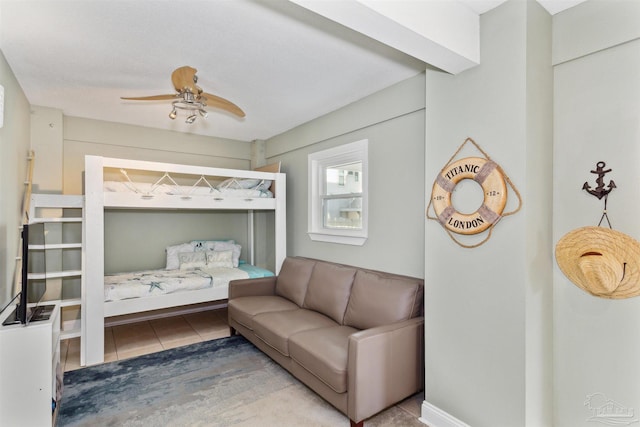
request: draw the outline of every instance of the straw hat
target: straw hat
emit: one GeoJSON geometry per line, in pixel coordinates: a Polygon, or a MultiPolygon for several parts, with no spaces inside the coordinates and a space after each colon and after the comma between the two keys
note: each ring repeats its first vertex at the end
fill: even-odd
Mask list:
{"type": "Polygon", "coordinates": [[[556,260],[561,270],[574,284],[595,296],[614,299],[628,298],[640,295],[640,243],[626,234],[608,228],[593,226],[589,226],[576,229],[568,233],[560,239],[556,246],[556,260]]]}

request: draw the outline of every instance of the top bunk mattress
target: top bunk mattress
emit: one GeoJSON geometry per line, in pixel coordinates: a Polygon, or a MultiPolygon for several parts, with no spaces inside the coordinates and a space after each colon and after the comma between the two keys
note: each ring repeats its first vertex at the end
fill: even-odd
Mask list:
{"type": "Polygon", "coordinates": [[[199,197],[210,197],[214,198],[221,197],[252,198],[273,198],[274,194],[269,189],[272,183],[272,180],[256,179],[251,179],[232,178],[213,184],[206,180],[201,180],[193,185],[179,185],[175,183],[151,183],[127,181],[104,181],[103,186],[104,193],[120,193],[137,194],[144,198],[149,198],[160,195],[167,196],[180,196],[184,198],[199,197]]]}
{"type": "Polygon", "coordinates": [[[280,210],[284,208],[286,195],[286,175],[280,172],[280,164],[276,163],[251,170],[208,167],[111,158],[96,156],[85,156],[85,200],[88,209],[112,208],[137,209],[201,209],[258,210],[280,210]]]}

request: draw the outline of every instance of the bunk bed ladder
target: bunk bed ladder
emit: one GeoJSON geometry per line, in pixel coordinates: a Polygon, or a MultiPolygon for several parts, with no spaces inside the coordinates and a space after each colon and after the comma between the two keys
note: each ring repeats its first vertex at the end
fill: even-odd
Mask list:
{"type": "MultiPolygon", "coordinates": [[[[38,244],[29,244],[29,250],[44,252],[44,256],[47,260],[45,271],[32,276],[36,278],[47,280],[47,290],[46,299],[59,288],[59,297],[52,298],[60,301],[61,313],[61,329],[60,340],[66,340],[76,338],[82,339],[83,324],[81,315],[84,274],[84,246],[85,238],[84,221],[85,217],[84,208],[84,196],[80,195],[46,194],[31,194],[29,201],[29,224],[42,224],[46,229],[46,238],[38,244]],[[74,297],[69,297],[65,289],[75,285],[77,289],[74,297]],[[69,316],[73,311],[72,307],[77,307],[76,317],[69,316]],[[65,321],[64,313],[69,317],[65,321]]],[[[81,366],[84,359],[84,350],[81,344],[81,366]]]]}

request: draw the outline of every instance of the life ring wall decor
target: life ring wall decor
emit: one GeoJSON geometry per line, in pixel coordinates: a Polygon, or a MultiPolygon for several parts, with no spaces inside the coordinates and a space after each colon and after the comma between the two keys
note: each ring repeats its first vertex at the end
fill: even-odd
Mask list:
{"type": "Polygon", "coordinates": [[[447,166],[437,177],[432,190],[432,200],[434,211],[440,223],[449,230],[455,233],[467,235],[477,234],[485,231],[493,224],[498,222],[506,205],[507,199],[507,188],[505,180],[496,163],[490,160],[478,157],[468,157],[457,161],[447,166]],[[459,213],[452,205],[451,194],[457,184],[464,179],[472,179],[481,186],[484,194],[483,204],[474,212],[470,214],[459,213]]]}
{"type": "Polygon", "coordinates": [[[464,248],[475,248],[487,242],[491,236],[494,227],[503,217],[514,214],[519,211],[522,205],[522,199],[519,192],[499,165],[488,156],[473,139],[467,138],[450,159],[446,166],[441,170],[433,184],[432,191],[426,213],[427,218],[438,221],[445,229],[453,241],[464,248]],[[483,201],[481,205],[475,212],[468,214],[458,212],[452,204],[451,196],[457,184],[465,179],[471,179],[478,183],[483,191],[483,201]],[[485,157],[468,157],[453,161],[467,142],[472,143],[485,157]],[[454,234],[470,236],[488,231],[487,235],[480,243],[470,244],[465,244],[455,239],[454,234]],[[508,197],[508,186],[512,189],[518,200],[518,205],[512,212],[504,212],[508,197]],[[430,216],[429,211],[432,206],[436,216],[430,216]]]}

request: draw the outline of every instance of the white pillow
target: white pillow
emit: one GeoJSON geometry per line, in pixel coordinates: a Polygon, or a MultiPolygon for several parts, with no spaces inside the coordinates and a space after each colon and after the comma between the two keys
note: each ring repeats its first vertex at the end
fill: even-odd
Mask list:
{"type": "Polygon", "coordinates": [[[179,266],[180,270],[199,268],[206,268],[206,257],[204,252],[183,252],[178,254],[179,262],[179,266]]]}
{"type": "Polygon", "coordinates": [[[190,243],[185,243],[181,244],[166,247],[166,270],[174,270],[179,268],[180,264],[178,254],[182,252],[194,252],[194,246],[190,243]]]}
{"type": "Polygon", "coordinates": [[[268,191],[272,184],[272,180],[262,180],[261,183],[254,188],[255,190],[268,191]]]}
{"type": "Polygon", "coordinates": [[[224,242],[216,242],[213,248],[214,251],[219,251],[232,250],[233,267],[237,268],[239,264],[239,260],[241,253],[241,245],[232,243],[224,242]]]}
{"type": "Polygon", "coordinates": [[[235,243],[235,240],[194,240],[190,242],[194,247],[194,251],[205,251],[214,250],[214,247],[217,242],[228,243],[235,243]]]}
{"type": "Polygon", "coordinates": [[[207,267],[210,268],[220,267],[233,268],[233,263],[232,258],[233,250],[226,250],[224,251],[206,251],[206,257],[207,267]]]}
{"type": "Polygon", "coordinates": [[[242,179],[234,178],[230,178],[217,185],[217,189],[221,190],[228,189],[250,189],[260,184],[262,180],[256,179],[252,179],[248,178],[242,179]]]}

